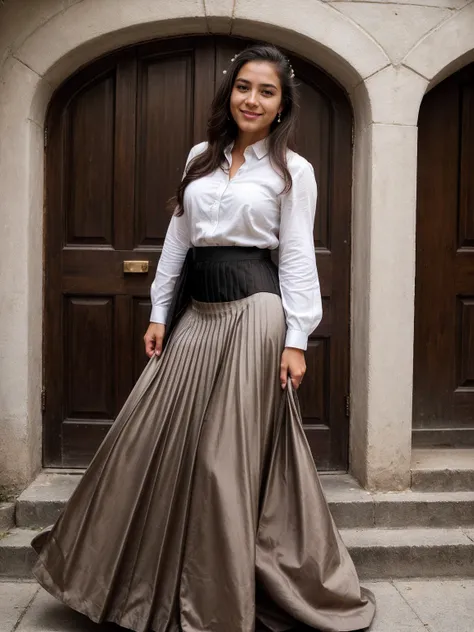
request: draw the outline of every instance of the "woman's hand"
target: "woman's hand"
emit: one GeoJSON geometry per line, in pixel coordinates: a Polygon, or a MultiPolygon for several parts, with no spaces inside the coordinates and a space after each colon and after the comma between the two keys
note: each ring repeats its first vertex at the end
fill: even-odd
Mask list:
{"type": "Polygon", "coordinates": [[[296,389],[298,389],[301,383],[306,370],[306,364],[303,350],[291,347],[286,347],[282,353],[280,369],[280,376],[281,386],[284,390],[287,385],[288,376],[291,376],[292,386],[296,389]]]}
{"type": "Polygon", "coordinates": [[[144,337],[146,355],[151,358],[153,355],[160,356],[162,351],[163,340],[165,333],[165,325],[156,323],[150,323],[148,328],[144,337]]]}

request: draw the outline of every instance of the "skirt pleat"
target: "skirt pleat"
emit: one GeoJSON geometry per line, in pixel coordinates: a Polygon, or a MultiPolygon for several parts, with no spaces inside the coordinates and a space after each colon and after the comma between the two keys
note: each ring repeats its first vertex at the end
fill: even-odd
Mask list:
{"type": "Polygon", "coordinates": [[[360,588],[356,571],[329,513],[302,425],[298,402],[290,384],[284,392],[280,388],[279,369],[285,334],[285,321],[280,296],[268,292],[225,303],[192,302],[174,330],[161,357],[150,360],[57,522],[31,542],[39,555],[32,573],[49,593],[96,622],[109,621],[138,632],[253,632],[256,619],[274,632],[292,629],[301,623],[325,631],[347,631],[368,627],[374,615],[373,596],[360,588]]]}

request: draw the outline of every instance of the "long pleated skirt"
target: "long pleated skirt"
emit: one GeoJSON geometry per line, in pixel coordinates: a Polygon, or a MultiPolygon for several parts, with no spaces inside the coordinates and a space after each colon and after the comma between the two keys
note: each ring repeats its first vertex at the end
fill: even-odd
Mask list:
{"type": "Polygon", "coordinates": [[[278,376],[285,335],[285,320],[280,296],[266,292],[226,303],[192,302],[176,327],[161,358],[152,357],[56,524],[38,535],[32,543],[39,556],[33,571],[40,584],[58,599],[96,622],[113,622],[137,632],[250,632],[261,627],[276,632],[307,627],[325,631],[350,631],[368,627],[376,610],[371,592],[361,589],[355,568],[330,515],[302,426],[296,394],[290,386],[282,392],[278,376]]]}

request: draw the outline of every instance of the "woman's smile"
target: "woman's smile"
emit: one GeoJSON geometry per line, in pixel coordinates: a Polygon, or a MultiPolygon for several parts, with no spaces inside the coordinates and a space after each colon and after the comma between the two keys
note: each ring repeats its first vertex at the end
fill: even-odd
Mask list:
{"type": "Polygon", "coordinates": [[[240,110],[241,112],[247,119],[254,120],[260,117],[262,114],[245,110],[240,110]]]}

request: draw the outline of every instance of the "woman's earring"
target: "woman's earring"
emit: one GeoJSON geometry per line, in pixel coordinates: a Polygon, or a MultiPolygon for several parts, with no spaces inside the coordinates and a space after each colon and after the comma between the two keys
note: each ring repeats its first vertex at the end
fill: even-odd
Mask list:
{"type": "Polygon", "coordinates": [[[281,123],[281,113],[279,113],[278,116],[277,122],[280,123],[281,123]]]}

